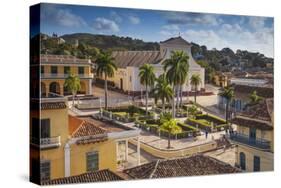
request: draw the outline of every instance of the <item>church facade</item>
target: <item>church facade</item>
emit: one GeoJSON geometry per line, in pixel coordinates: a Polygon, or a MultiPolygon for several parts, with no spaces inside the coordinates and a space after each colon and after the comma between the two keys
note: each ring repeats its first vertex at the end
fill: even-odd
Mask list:
{"type": "Polygon", "coordinates": [[[112,55],[118,68],[113,77],[108,80],[114,83],[115,87],[129,94],[134,95],[139,93],[145,90],[145,86],[140,84],[139,73],[139,69],[142,65],[147,63],[153,65],[154,67],[156,77],[158,77],[164,72],[163,67],[163,63],[165,60],[170,58],[172,51],[184,51],[189,57],[188,64],[189,62],[189,70],[187,82],[183,85],[183,95],[187,95],[188,92],[194,91],[190,83],[190,77],[194,74],[199,74],[201,78],[202,82],[198,87],[199,91],[205,91],[205,69],[196,63],[191,54],[191,44],[180,37],[171,38],[167,40],[160,43],[160,51],[113,51],[112,55]]]}

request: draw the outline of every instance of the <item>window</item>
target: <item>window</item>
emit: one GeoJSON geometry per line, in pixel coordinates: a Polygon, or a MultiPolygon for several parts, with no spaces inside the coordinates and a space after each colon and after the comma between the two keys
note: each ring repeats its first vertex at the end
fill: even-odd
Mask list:
{"type": "Polygon", "coordinates": [[[252,170],[256,171],[260,171],[260,157],[256,156],[254,156],[254,169],[252,170]]]}
{"type": "Polygon", "coordinates": [[[57,74],[57,66],[51,66],[51,74],[57,74]]]}
{"type": "Polygon", "coordinates": [[[41,134],[41,138],[50,138],[50,119],[41,119],[41,131],[40,129],[41,134]]]}
{"type": "Polygon", "coordinates": [[[44,74],[45,70],[44,72],[44,66],[41,66],[41,74],[44,74]]]}
{"type": "Polygon", "coordinates": [[[246,168],[246,158],[244,153],[242,152],[240,152],[240,166],[242,170],[245,170],[246,168]]]}
{"type": "Polygon", "coordinates": [[[40,162],[40,171],[41,181],[51,180],[50,179],[50,161],[48,160],[44,160],[40,162]]]}
{"type": "Polygon", "coordinates": [[[79,75],[83,75],[84,73],[84,67],[78,67],[78,73],[79,75]]]}
{"type": "Polygon", "coordinates": [[[64,69],[64,74],[70,74],[70,67],[69,66],[65,66],[64,69]]]}
{"type": "Polygon", "coordinates": [[[96,152],[90,152],[86,154],[87,170],[89,172],[90,172],[94,171],[99,170],[99,159],[98,152],[94,151],[96,152]]]}

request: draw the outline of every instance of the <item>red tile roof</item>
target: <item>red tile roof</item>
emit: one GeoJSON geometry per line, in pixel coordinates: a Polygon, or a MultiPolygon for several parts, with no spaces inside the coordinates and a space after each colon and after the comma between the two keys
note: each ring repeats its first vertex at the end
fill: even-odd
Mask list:
{"type": "Polygon", "coordinates": [[[180,36],[178,37],[173,37],[164,41],[160,42],[160,44],[168,44],[183,45],[188,45],[188,46],[192,45],[181,37],[180,36]]]}
{"type": "Polygon", "coordinates": [[[54,179],[49,181],[43,181],[41,185],[53,185],[64,184],[83,183],[96,182],[113,181],[117,181],[124,180],[124,178],[111,171],[107,169],[105,170],[101,170],[89,173],[79,174],[81,175],[67,177],[63,178],[54,179]]]}
{"type": "Polygon", "coordinates": [[[213,158],[207,156],[199,155],[194,155],[194,156],[175,159],[159,160],[135,167],[130,169],[124,170],[124,173],[133,179],[146,179],[159,178],[176,177],[185,176],[206,175],[217,174],[232,173],[236,173],[240,172],[240,170],[228,164],[213,158]]]}
{"type": "Polygon", "coordinates": [[[255,128],[263,130],[273,130],[273,126],[272,126],[271,122],[261,120],[257,119],[255,119],[243,116],[236,116],[233,120],[232,118],[232,123],[236,124],[237,125],[246,127],[255,128]]]}
{"type": "Polygon", "coordinates": [[[73,138],[89,136],[94,136],[104,134],[106,133],[106,130],[101,128],[102,127],[99,127],[92,123],[87,121],[83,121],[82,123],[77,130],[73,132],[72,136],[73,138]]]}

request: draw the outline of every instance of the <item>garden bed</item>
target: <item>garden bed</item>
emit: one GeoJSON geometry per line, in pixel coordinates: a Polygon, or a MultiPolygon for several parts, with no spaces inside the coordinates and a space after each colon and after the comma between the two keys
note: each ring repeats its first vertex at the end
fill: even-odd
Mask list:
{"type": "Polygon", "coordinates": [[[146,113],[144,109],[136,107],[137,106],[127,106],[129,107],[114,108],[107,110],[103,110],[103,115],[107,117],[111,118],[114,120],[120,121],[124,123],[126,123],[133,122],[137,120],[141,120],[153,117],[155,113],[149,112],[147,118],[146,113]]]}
{"type": "Polygon", "coordinates": [[[216,116],[208,114],[198,114],[194,117],[196,118],[191,118],[191,117],[186,120],[186,124],[187,123],[193,126],[208,132],[221,131],[225,129],[228,125],[227,125],[225,120],[216,116]]]}
{"type": "MultiPolygon", "coordinates": [[[[139,121],[141,120],[136,121],[135,123],[137,127],[143,129],[141,130],[147,131],[155,135],[163,137],[168,138],[168,134],[169,135],[167,131],[161,130],[159,128],[161,125],[160,120],[148,119],[150,120],[139,121]],[[160,135],[159,133],[160,131],[160,135]]],[[[177,139],[193,137],[197,136],[199,134],[199,130],[194,127],[182,123],[178,123],[178,127],[179,125],[181,127],[183,131],[181,133],[175,134],[171,134],[170,137],[172,139],[177,139]]]]}

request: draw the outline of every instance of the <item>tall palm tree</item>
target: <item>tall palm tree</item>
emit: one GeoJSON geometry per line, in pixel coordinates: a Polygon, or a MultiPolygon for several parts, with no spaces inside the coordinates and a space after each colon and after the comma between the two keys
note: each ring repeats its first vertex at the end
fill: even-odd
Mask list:
{"type": "Polygon", "coordinates": [[[71,75],[70,73],[66,79],[65,78],[64,86],[68,91],[72,93],[72,106],[74,106],[74,98],[77,93],[81,88],[80,82],[80,78],[78,76],[71,73],[71,75]]]}
{"type": "Polygon", "coordinates": [[[232,87],[226,86],[228,87],[225,87],[220,91],[218,95],[219,95],[224,98],[226,99],[225,117],[226,123],[228,123],[229,113],[229,106],[231,102],[234,97],[234,89],[232,87]]]}
{"type": "Polygon", "coordinates": [[[250,104],[255,104],[262,100],[264,98],[259,96],[258,97],[256,90],[252,92],[249,97],[250,101],[250,104]]]}
{"type": "Polygon", "coordinates": [[[170,149],[171,147],[170,141],[171,139],[171,134],[177,134],[182,132],[182,131],[181,127],[177,125],[177,121],[178,120],[174,119],[168,117],[167,119],[164,115],[164,120],[162,120],[162,124],[159,129],[160,130],[167,131],[168,133],[168,147],[166,148],[170,149]]]}
{"type": "Polygon", "coordinates": [[[138,76],[140,77],[140,83],[143,85],[145,85],[146,95],[146,115],[148,115],[148,88],[149,86],[153,86],[155,81],[156,77],[154,73],[154,67],[152,65],[148,64],[146,64],[142,65],[139,69],[139,71],[140,71],[138,76]]]}
{"type": "Polygon", "coordinates": [[[194,97],[194,101],[196,105],[196,99],[197,95],[198,85],[202,83],[202,82],[201,78],[199,74],[193,74],[191,77],[190,83],[193,87],[194,86],[195,90],[194,97]]]}
{"type": "Polygon", "coordinates": [[[107,83],[107,79],[114,76],[114,72],[117,70],[117,66],[115,64],[114,59],[111,55],[111,54],[107,52],[104,52],[99,54],[96,60],[97,66],[96,70],[97,76],[98,76],[102,77],[104,74],[105,83],[104,87],[105,93],[105,109],[107,109],[108,105],[108,92],[107,83]]]}
{"type": "Polygon", "coordinates": [[[162,103],[162,113],[166,112],[165,111],[165,101],[170,101],[172,99],[173,95],[173,91],[171,87],[167,81],[165,74],[161,74],[158,79],[156,79],[157,82],[155,87],[152,92],[153,92],[155,100],[155,104],[157,104],[158,99],[161,99],[162,103]]]}
{"type": "MultiPolygon", "coordinates": [[[[178,88],[185,83],[188,75],[189,66],[188,61],[189,57],[188,56],[185,52],[181,51],[172,51],[171,57],[170,58],[165,60],[164,63],[164,70],[166,73],[167,78],[168,82],[172,85],[173,89],[173,91],[176,91],[177,97],[177,109],[178,107],[178,102],[179,92],[178,88]]],[[[174,95],[172,98],[172,116],[175,117],[175,106],[174,95]]]]}

